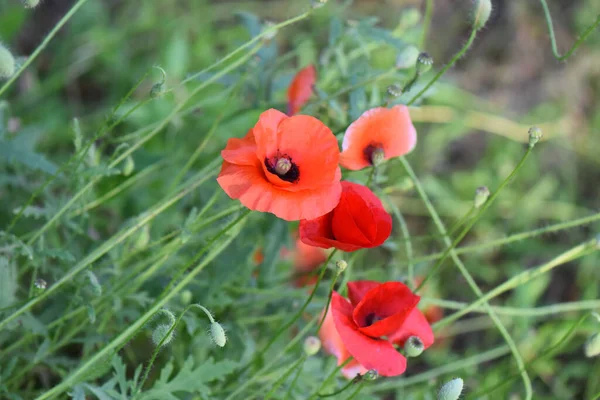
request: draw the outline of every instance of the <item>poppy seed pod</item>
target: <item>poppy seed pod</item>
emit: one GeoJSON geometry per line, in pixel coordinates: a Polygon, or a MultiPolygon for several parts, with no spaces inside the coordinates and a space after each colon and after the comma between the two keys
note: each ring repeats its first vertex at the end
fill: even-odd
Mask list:
{"type": "Polygon", "coordinates": [[[225,330],[223,328],[218,322],[214,321],[212,323],[211,321],[210,331],[210,335],[212,340],[216,345],[220,347],[224,347],[227,341],[225,330]]]}
{"type": "Polygon", "coordinates": [[[485,186],[481,186],[476,189],[474,198],[474,202],[473,206],[476,208],[479,208],[486,202],[490,195],[490,193],[489,189],[485,186]]]}
{"type": "Polygon", "coordinates": [[[530,128],[528,132],[529,136],[529,147],[532,148],[540,141],[543,136],[543,134],[540,128],[534,126],[530,128]]]}
{"type": "Polygon", "coordinates": [[[43,279],[39,278],[35,280],[34,285],[37,289],[41,290],[45,290],[47,287],[47,282],[43,279]]]}
{"type": "Polygon", "coordinates": [[[430,70],[433,64],[433,59],[428,53],[424,52],[421,52],[417,58],[416,65],[416,70],[418,75],[425,73],[430,70]]]}
{"type": "Polygon", "coordinates": [[[387,87],[387,93],[389,96],[394,98],[399,96],[402,95],[402,90],[398,85],[394,84],[391,85],[387,87]]]}
{"type": "Polygon", "coordinates": [[[311,356],[314,355],[320,350],[321,346],[321,342],[318,337],[312,336],[310,336],[305,339],[303,347],[304,351],[307,356],[311,356]]]}
{"type": "Polygon", "coordinates": [[[600,355],[600,333],[593,333],[587,340],[584,347],[584,350],[586,357],[594,357],[600,355]]]}
{"type": "Polygon", "coordinates": [[[379,376],[378,372],[374,369],[370,369],[362,376],[363,378],[364,379],[368,381],[372,381],[376,380],[379,376]]]}
{"type": "Polygon", "coordinates": [[[0,79],[6,78],[5,79],[9,78],[13,76],[15,72],[15,60],[11,52],[7,48],[0,44],[0,79]]]}
{"type": "Polygon", "coordinates": [[[492,11],[492,5],[491,0],[475,0],[474,17],[474,22],[473,20],[474,27],[478,30],[482,29],[488,21],[492,11]]]}
{"type": "Polygon", "coordinates": [[[410,336],[404,345],[405,355],[408,357],[418,357],[424,350],[424,344],[418,336],[410,336]]]}
{"type": "Polygon", "coordinates": [[[437,396],[437,400],[458,400],[460,396],[463,389],[464,381],[460,378],[455,378],[448,382],[443,385],[440,389],[437,396]]]}

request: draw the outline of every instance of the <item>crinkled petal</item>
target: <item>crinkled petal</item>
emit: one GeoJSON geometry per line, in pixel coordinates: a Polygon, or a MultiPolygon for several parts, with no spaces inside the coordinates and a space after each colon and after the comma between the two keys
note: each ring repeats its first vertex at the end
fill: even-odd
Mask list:
{"type": "Polygon", "coordinates": [[[366,294],[370,290],[381,285],[381,283],[374,281],[363,280],[361,281],[353,281],[347,283],[348,295],[349,300],[354,307],[359,303],[366,294]]]}
{"type": "Polygon", "coordinates": [[[412,336],[416,336],[420,338],[424,345],[425,349],[431,346],[434,342],[434,335],[431,327],[426,318],[420,310],[416,308],[414,308],[402,325],[400,329],[393,333],[389,338],[390,342],[403,346],[407,339],[412,336]]]}
{"type": "Polygon", "coordinates": [[[293,79],[288,89],[287,95],[288,101],[288,115],[293,115],[299,112],[302,107],[310,98],[313,92],[313,87],[316,81],[316,70],[313,64],[308,66],[300,70],[293,79]]]}

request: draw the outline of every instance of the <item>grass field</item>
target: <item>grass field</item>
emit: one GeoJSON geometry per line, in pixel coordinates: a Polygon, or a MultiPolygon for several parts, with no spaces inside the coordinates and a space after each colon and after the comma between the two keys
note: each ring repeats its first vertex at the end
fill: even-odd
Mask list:
{"type": "MultiPolygon", "coordinates": [[[[493,1],[488,17],[486,0],[308,0],[234,1],[0,0],[0,400],[62,399],[99,400],[311,399],[456,400],[458,395],[438,393],[441,386],[455,378],[463,379],[461,399],[600,399],[600,28],[600,3],[596,0],[493,1]],[[343,159],[350,125],[370,109],[406,110],[416,130],[416,147],[393,155],[377,140],[383,153],[362,152],[369,165],[356,171],[343,159]],[[341,149],[342,180],[356,183],[381,200],[382,207],[342,201],[346,191],[326,211],[324,198],[332,199],[341,179],[333,177],[339,151],[334,136],[341,149]],[[346,206],[344,217],[333,217],[327,235],[361,242],[353,248],[322,249],[306,239],[309,224],[346,206]],[[341,296],[352,296],[352,281],[388,282],[397,292],[349,304],[354,320],[342,327],[341,296]],[[408,344],[392,339],[399,330],[426,332],[430,324],[435,340],[400,373],[388,373],[409,353],[408,344]],[[274,140],[264,113],[273,107],[292,129],[274,140]],[[428,323],[411,325],[408,304],[408,292],[421,296],[418,306],[428,323]],[[238,148],[249,131],[259,157],[248,163],[238,148]],[[293,157],[259,153],[288,139],[293,157]],[[308,189],[325,197],[296,200],[309,174],[316,183],[308,189]],[[257,190],[255,203],[231,194],[246,184],[257,190]],[[313,65],[314,81],[303,76],[297,94],[290,94],[300,70],[313,65]],[[391,220],[391,234],[378,241],[368,235],[383,230],[391,220]],[[257,168],[256,182],[244,175],[251,163],[257,168]],[[303,136],[333,140],[335,149],[303,136]],[[285,190],[285,208],[273,199],[285,190]],[[227,164],[237,172],[223,181],[227,164]],[[332,320],[320,318],[330,304],[332,320]],[[298,112],[288,111],[292,100],[298,102],[298,112]],[[338,333],[343,346],[329,342],[338,333]],[[378,334],[363,332],[386,325],[378,334]],[[325,193],[325,182],[336,190],[325,193]]],[[[407,131],[385,122],[366,130],[370,136],[400,135],[407,144],[407,131]]]]}

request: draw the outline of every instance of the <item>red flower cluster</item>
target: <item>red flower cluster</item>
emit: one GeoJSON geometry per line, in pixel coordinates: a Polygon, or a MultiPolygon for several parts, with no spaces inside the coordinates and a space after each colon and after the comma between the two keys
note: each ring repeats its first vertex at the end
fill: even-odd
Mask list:
{"type": "Polygon", "coordinates": [[[356,281],[347,283],[349,300],[344,298],[336,292],[333,292],[332,303],[320,332],[320,337],[325,350],[337,357],[339,366],[351,356],[355,358],[342,369],[345,376],[351,378],[360,373],[373,369],[383,376],[394,376],[402,374],[406,369],[407,359],[395,349],[394,345],[404,346],[407,340],[414,336],[419,338],[425,350],[433,344],[434,338],[432,330],[424,315],[416,307],[421,297],[412,293],[407,286],[399,282],[380,283],[371,281],[356,281]]]}

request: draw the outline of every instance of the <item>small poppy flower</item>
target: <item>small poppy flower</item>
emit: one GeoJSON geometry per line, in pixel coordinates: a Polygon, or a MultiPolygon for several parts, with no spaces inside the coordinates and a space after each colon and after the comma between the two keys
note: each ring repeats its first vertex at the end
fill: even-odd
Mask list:
{"type": "Polygon", "coordinates": [[[391,108],[380,107],[371,109],[365,112],[346,129],[342,144],[342,152],[340,156],[340,164],[344,167],[351,170],[357,170],[374,165],[381,161],[407,154],[415,148],[417,140],[416,131],[411,121],[407,106],[397,105],[391,108]]]}
{"type": "Polygon", "coordinates": [[[288,105],[287,112],[290,116],[298,113],[311,96],[313,92],[313,87],[316,81],[316,70],[314,65],[308,65],[297,73],[294,77],[287,91],[288,105]]]}
{"type": "Polygon", "coordinates": [[[385,210],[381,202],[377,197],[368,187],[347,181],[342,181],[342,194],[338,205],[330,212],[316,219],[300,221],[299,230],[301,240],[308,245],[325,248],[333,247],[345,251],[353,251],[363,248],[369,248],[379,246],[389,237],[392,227],[392,218],[385,210]]]}
{"type": "Polygon", "coordinates": [[[321,338],[325,350],[338,357],[338,365],[342,363],[351,355],[364,370],[376,370],[381,376],[398,376],[406,371],[407,360],[394,346],[402,347],[410,337],[417,336],[421,341],[425,350],[435,342],[432,330],[424,315],[415,307],[421,298],[411,292],[407,286],[399,282],[380,283],[372,281],[357,281],[347,283],[349,300],[334,292],[331,303],[332,324],[322,326],[321,338]]]}
{"type": "Polygon", "coordinates": [[[281,218],[288,221],[317,218],[329,212],[338,204],[341,192],[341,172],[338,165],[339,151],[336,138],[322,122],[312,116],[300,115],[289,117],[273,108],[260,115],[258,122],[242,139],[229,139],[226,147],[221,153],[224,160],[217,182],[232,199],[239,199],[242,204],[253,210],[272,213],[281,218]]]}

